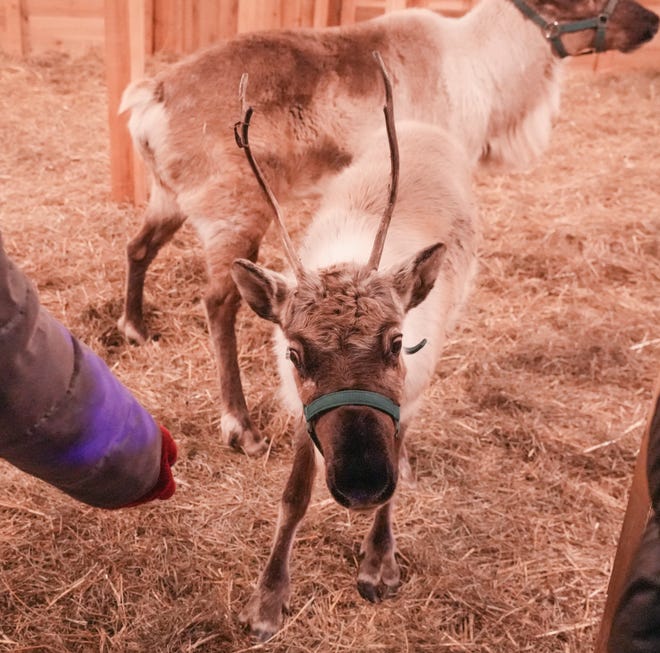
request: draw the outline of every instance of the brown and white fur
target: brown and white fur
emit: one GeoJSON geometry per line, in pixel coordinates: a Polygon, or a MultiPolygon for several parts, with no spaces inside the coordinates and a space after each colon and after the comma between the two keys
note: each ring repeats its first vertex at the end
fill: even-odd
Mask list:
{"type": "MultiPolygon", "coordinates": [[[[398,435],[392,417],[370,406],[343,405],[318,415],[313,424],[322,452],[327,486],[335,500],[349,509],[375,509],[374,523],[363,544],[357,585],[362,597],[378,602],[398,587],[400,577],[391,523],[392,499],[397,483],[405,432],[430,381],[447,334],[452,327],[467,296],[476,267],[478,225],[471,189],[472,165],[463,148],[445,129],[416,122],[398,122],[401,171],[398,195],[378,269],[369,268],[368,260],[385,206],[390,167],[386,156],[388,141],[385,132],[374,133],[363,155],[331,182],[307,232],[301,252],[302,270],[295,280],[243,259],[233,263],[232,275],[244,300],[261,316],[278,325],[276,344],[284,397],[291,410],[302,418],[302,407],[321,396],[344,389],[368,390],[388,397],[402,409],[398,435]],[[428,342],[419,352],[406,356],[401,344],[412,345],[424,339],[428,342]]],[[[242,618],[259,638],[268,639],[280,626],[290,595],[289,558],[296,529],[308,506],[315,474],[315,452],[304,419],[299,419],[293,467],[283,495],[275,538],[269,560],[242,618]]]]}
{"type": "MultiPolygon", "coordinates": [[[[236,150],[232,129],[238,112],[236,90],[241,73],[250,75],[250,101],[257,110],[253,131],[265,174],[282,200],[318,189],[319,182],[357,160],[369,142],[367,137],[377,117],[380,82],[370,54],[379,49],[395,82],[398,119],[423,121],[447,129],[465,150],[470,167],[482,158],[521,167],[535,160],[546,146],[559,97],[559,61],[539,28],[521,14],[509,0],[483,0],[462,19],[445,18],[428,10],[406,10],[353,26],[320,30],[279,31],[244,35],[175,64],[152,79],[136,82],[126,89],[120,110],[131,110],[129,129],[151,172],[151,191],[143,226],[128,246],[128,275],[124,312],[118,325],[130,340],[142,342],[148,337],[143,315],[143,293],[146,271],[159,250],[188,218],[205,247],[209,283],[204,302],[220,378],[221,428],[226,442],[253,455],[263,451],[266,443],[252,425],[241,386],[234,327],[239,297],[228,270],[237,256],[256,260],[262,238],[270,222],[270,211],[240,152],[236,150]]],[[[604,47],[627,51],[650,39],[657,29],[657,17],[632,0],[621,0],[610,20],[604,47]]],[[[550,19],[571,20],[597,14],[606,0],[529,0],[529,4],[550,19]]],[[[590,46],[594,36],[591,31],[566,36],[565,43],[571,54],[590,46]]]]}

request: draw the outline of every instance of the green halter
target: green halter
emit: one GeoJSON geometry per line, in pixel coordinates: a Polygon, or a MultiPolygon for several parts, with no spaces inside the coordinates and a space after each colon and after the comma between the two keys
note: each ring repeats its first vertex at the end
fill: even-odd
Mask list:
{"type": "Polygon", "coordinates": [[[542,29],[546,39],[550,41],[557,55],[562,58],[570,56],[564,46],[561,38],[563,34],[592,29],[596,30],[592,51],[599,52],[605,51],[605,40],[607,24],[619,0],[609,0],[599,15],[589,18],[567,23],[560,23],[556,21],[549,22],[528,5],[521,0],[512,0],[513,4],[528,18],[542,29]]]}
{"type": "MultiPolygon", "coordinates": [[[[389,398],[377,392],[354,389],[345,389],[320,396],[309,404],[302,407],[307,426],[308,433],[319,452],[323,455],[322,447],[314,428],[313,420],[321,414],[345,405],[369,406],[387,414],[393,419],[395,426],[395,438],[399,434],[400,407],[389,398]]],[[[404,352],[409,355],[417,353],[428,343],[425,338],[416,345],[409,347],[404,347],[404,352]]]]}
{"type": "Polygon", "coordinates": [[[330,393],[320,397],[303,407],[303,411],[307,424],[307,431],[319,451],[323,456],[323,450],[314,429],[313,420],[319,415],[333,409],[346,405],[369,406],[387,414],[394,420],[396,437],[399,431],[400,407],[387,397],[379,393],[370,391],[349,389],[330,393]]]}

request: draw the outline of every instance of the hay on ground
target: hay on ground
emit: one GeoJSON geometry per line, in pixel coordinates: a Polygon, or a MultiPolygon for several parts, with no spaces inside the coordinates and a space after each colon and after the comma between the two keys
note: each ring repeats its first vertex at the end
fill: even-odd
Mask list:
{"type": "MultiPolygon", "coordinates": [[[[358,548],[369,521],[337,507],[320,482],[294,548],[292,614],[283,631],[265,646],[254,646],[237,621],[269,551],[280,493],[291,461],[291,425],[278,403],[268,326],[244,309],[240,315],[240,357],[246,392],[256,424],[273,440],[268,457],[252,461],[220,444],[216,375],[201,304],[206,274],[200,248],[191,230],[184,227],[151,267],[146,294],[150,328],[161,336],[141,348],[124,344],[114,325],[120,311],[126,242],[140,224],[136,210],[110,203],[104,74],[101,58],[95,53],[77,60],[51,54],[27,61],[0,59],[0,223],[7,249],[37,284],[44,304],[109,363],[119,377],[176,437],[182,453],[175,472],[180,485],[173,501],[126,511],[106,512],[86,507],[4,463],[0,465],[0,651],[115,651],[376,651],[585,653],[591,651],[660,353],[660,120],[660,73],[645,71],[614,75],[569,74],[551,149],[534,171],[517,174],[480,173],[476,184],[485,226],[479,279],[461,326],[446,349],[422,412],[408,435],[416,485],[401,488],[395,520],[404,582],[396,598],[375,607],[361,600],[355,586],[358,548]]],[[[264,262],[282,268],[282,256],[270,232],[261,254],[264,262]]]]}

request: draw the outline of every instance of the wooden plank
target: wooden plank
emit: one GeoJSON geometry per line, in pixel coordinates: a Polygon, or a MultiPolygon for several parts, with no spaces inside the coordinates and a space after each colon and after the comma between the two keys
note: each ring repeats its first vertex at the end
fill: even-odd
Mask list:
{"type": "Polygon", "coordinates": [[[314,10],[312,20],[312,26],[316,28],[321,28],[329,26],[336,26],[341,24],[342,5],[345,4],[340,0],[316,0],[314,3],[314,10]]]}
{"type": "Polygon", "coordinates": [[[183,11],[182,0],[154,0],[154,50],[175,53],[181,53],[183,50],[183,45],[181,27],[182,23],[183,11]]]}
{"type": "Polygon", "coordinates": [[[361,6],[357,8],[355,16],[355,22],[360,22],[368,20],[375,18],[384,14],[384,8],[374,3],[371,3],[365,6],[361,6]]]}
{"type": "Polygon", "coordinates": [[[154,0],[143,0],[144,4],[145,42],[145,54],[150,55],[154,53],[154,0]]]}
{"type": "Polygon", "coordinates": [[[218,40],[219,36],[220,20],[219,16],[220,12],[220,3],[209,0],[198,0],[196,4],[195,47],[194,49],[198,49],[218,40]]]}
{"type": "Polygon", "coordinates": [[[30,53],[30,44],[26,8],[23,0],[2,0],[3,10],[5,18],[5,25],[0,44],[0,49],[15,56],[23,56],[30,53]]]}
{"type": "Polygon", "coordinates": [[[104,15],[104,0],[24,0],[29,15],[52,16],[65,16],[71,18],[102,18],[104,15]]]}
{"type": "Polygon", "coordinates": [[[433,10],[446,16],[458,17],[463,15],[471,9],[475,2],[468,0],[444,0],[440,1],[436,0],[432,0],[428,3],[428,7],[433,10]]]}
{"type": "Polygon", "coordinates": [[[52,50],[63,51],[77,55],[82,54],[94,47],[102,47],[104,40],[104,20],[102,16],[92,17],[46,16],[42,15],[31,15],[30,20],[30,36],[32,47],[32,52],[43,52],[52,50]]]}
{"type": "Polygon", "coordinates": [[[280,28],[282,24],[281,13],[281,5],[280,0],[239,0],[238,15],[238,25],[237,30],[239,33],[280,28]]]}
{"type": "Polygon", "coordinates": [[[199,39],[199,35],[197,10],[198,2],[184,2],[181,8],[181,22],[179,26],[181,37],[181,52],[188,53],[195,51],[199,39]]]}
{"type": "Polygon", "coordinates": [[[600,627],[596,640],[595,653],[607,653],[607,645],[615,612],[622,596],[634,556],[644,533],[650,512],[650,501],[647,477],[647,456],[651,424],[660,398],[660,376],[657,380],[652,404],[636,462],[627,506],[623,522],[607,591],[606,602],[600,627]]]}
{"type": "Polygon", "coordinates": [[[280,5],[281,27],[292,29],[304,27],[311,27],[314,22],[315,4],[314,0],[280,0],[280,5]]]}
{"type": "Polygon", "coordinates": [[[352,24],[356,22],[356,17],[358,6],[361,3],[356,0],[343,0],[341,8],[340,19],[340,25],[348,25],[352,24]]]}
{"type": "Polygon", "coordinates": [[[385,12],[397,11],[400,10],[405,9],[407,4],[406,0],[385,0],[384,6],[385,12]]]}
{"type": "Polygon", "coordinates": [[[118,115],[118,109],[123,91],[130,81],[142,76],[144,71],[145,49],[144,0],[106,0],[105,9],[105,54],[108,95],[108,112],[110,139],[111,179],[111,196],[114,201],[141,203],[146,197],[146,186],[144,172],[140,158],[134,150],[127,127],[127,114],[118,115]]]}
{"type": "Polygon", "coordinates": [[[224,0],[219,4],[218,27],[218,38],[230,38],[236,35],[238,31],[239,0],[224,0]]]}
{"type": "Polygon", "coordinates": [[[317,0],[314,4],[313,27],[320,28],[327,26],[329,22],[330,0],[317,0]]]}

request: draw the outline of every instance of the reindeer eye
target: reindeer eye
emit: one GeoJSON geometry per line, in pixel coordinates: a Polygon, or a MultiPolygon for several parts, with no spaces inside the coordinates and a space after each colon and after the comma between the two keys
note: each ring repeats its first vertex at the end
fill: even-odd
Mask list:
{"type": "Polygon", "coordinates": [[[394,356],[398,356],[402,349],[402,334],[395,334],[392,338],[390,345],[390,353],[394,356]]]}
{"type": "Polygon", "coordinates": [[[289,346],[286,353],[286,358],[289,359],[296,369],[300,369],[301,365],[301,358],[299,352],[295,349],[289,346]]]}

